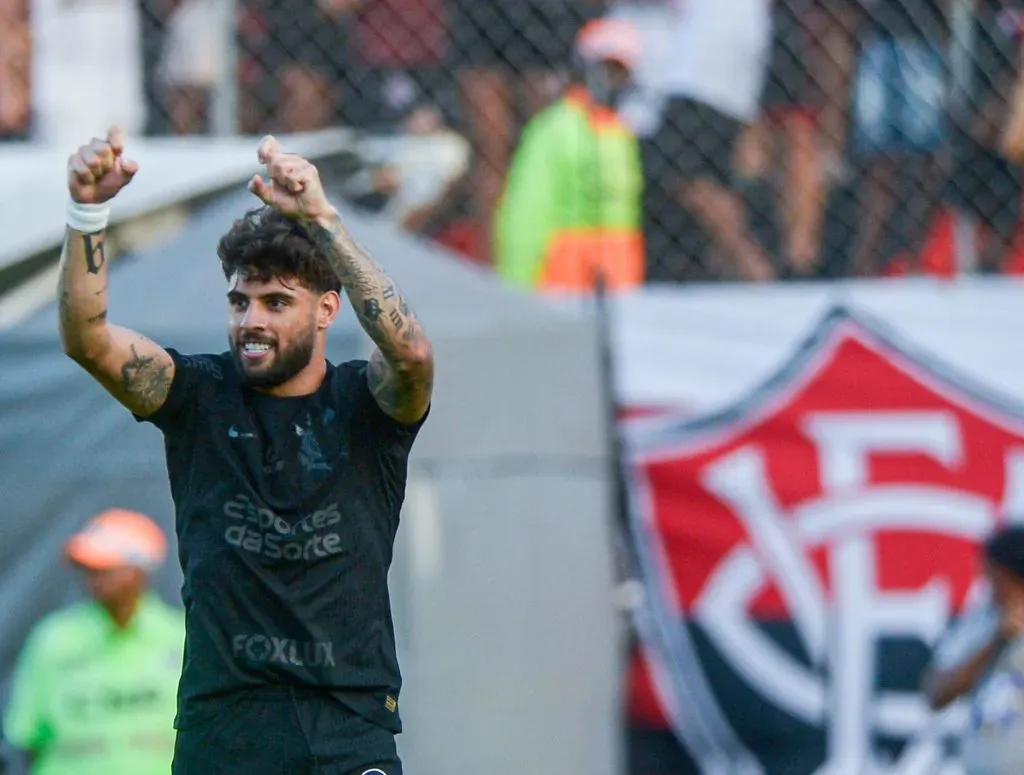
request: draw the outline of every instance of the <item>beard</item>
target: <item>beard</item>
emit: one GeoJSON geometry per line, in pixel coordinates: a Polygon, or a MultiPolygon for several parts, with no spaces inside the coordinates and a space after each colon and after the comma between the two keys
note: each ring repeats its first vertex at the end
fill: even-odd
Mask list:
{"type": "Polygon", "coordinates": [[[277,341],[271,338],[251,335],[237,340],[232,348],[232,353],[242,386],[257,389],[268,389],[276,387],[290,380],[303,370],[311,362],[315,344],[315,328],[311,328],[297,337],[290,345],[282,349],[277,341]],[[271,349],[266,355],[254,362],[242,356],[242,348],[245,342],[267,344],[271,349]]]}

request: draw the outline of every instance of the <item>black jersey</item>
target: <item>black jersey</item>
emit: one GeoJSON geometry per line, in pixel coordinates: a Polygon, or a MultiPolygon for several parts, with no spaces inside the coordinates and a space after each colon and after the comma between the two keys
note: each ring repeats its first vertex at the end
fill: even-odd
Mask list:
{"type": "Polygon", "coordinates": [[[326,378],[313,396],[274,398],[243,387],[230,354],[185,356],[168,349],[177,368],[167,401],[149,420],[163,432],[184,584],[182,593],[187,617],[185,657],[179,691],[178,728],[206,719],[247,688],[274,684],[322,688],[368,719],[398,732],[401,728],[397,702],[401,683],[387,582],[405,486],[408,454],[422,422],[410,427],[384,415],[368,389],[365,360],[328,366],[326,378]]]}

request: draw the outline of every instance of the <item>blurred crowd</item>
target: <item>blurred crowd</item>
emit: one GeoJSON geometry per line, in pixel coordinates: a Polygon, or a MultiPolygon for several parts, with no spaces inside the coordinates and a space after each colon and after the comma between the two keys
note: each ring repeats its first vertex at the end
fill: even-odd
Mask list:
{"type": "Polygon", "coordinates": [[[391,215],[410,231],[435,239],[475,261],[494,265],[510,283],[558,291],[590,287],[599,272],[609,284],[804,278],[1024,270],[1024,252],[1018,247],[1024,132],[1024,96],[1020,68],[1021,0],[496,0],[9,0],[0,1],[0,137],[65,142],[87,122],[101,126],[114,118],[136,133],[194,135],[213,133],[225,81],[233,79],[235,131],[254,134],[344,126],[366,133],[365,164],[346,181],[345,191],[359,206],[391,215]]]}

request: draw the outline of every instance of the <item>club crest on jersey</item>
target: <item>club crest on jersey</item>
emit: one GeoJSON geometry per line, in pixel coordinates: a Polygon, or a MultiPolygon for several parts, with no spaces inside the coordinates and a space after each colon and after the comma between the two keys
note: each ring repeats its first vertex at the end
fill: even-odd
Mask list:
{"type": "MultiPolygon", "coordinates": [[[[958,716],[933,716],[917,688],[927,655],[979,577],[978,544],[1006,515],[1024,515],[1024,411],[982,391],[930,357],[918,353],[871,321],[839,308],[827,315],[775,375],[736,405],[714,415],[683,419],[663,413],[624,423],[631,462],[632,525],[648,596],[638,622],[666,712],[702,772],[926,773],[945,759],[945,739],[958,716]]],[[[694,378],[682,366],[679,379],[694,378]]]]}
{"type": "Polygon", "coordinates": [[[331,468],[324,457],[316,437],[312,429],[312,421],[307,416],[307,422],[305,426],[294,424],[294,432],[300,439],[301,446],[300,451],[300,462],[307,471],[325,471],[329,472],[331,468]]]}

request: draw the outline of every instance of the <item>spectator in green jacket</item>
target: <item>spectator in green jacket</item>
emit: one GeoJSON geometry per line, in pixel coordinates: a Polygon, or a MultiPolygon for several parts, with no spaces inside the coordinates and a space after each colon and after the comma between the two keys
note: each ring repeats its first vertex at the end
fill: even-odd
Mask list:
{"type": "Polygon", "coordinates": [[[170,771],[175,739],[174,723],[177,685],[183,659],[184,617],[148,591],[148,574],[162,563],[166,553],[166,540],[160,528],[146,516],[122,509],[112,509],[98,515],[66,545],[67,558],[82,571],[91,599],[48,615],[32,631],[16,665],[12,695],[4,717],[4,731],[9,743],[27,754],[31,775],[165,775],[170,771]]]}
{"type": "Polygon", "coordinates": [[[638,139],[618,114],[617,105],[629,85],[640,45],[639,34],[630,23],[620,20],[600,19],[585,26],[578,36],[573,81],[561,99],[530,120],[514,156],[495,220],[495,262],[498,273],[510,284],[550,293],[573,294],[592,292],[598,273],[610,290],[628,289],[644,282],[644,253],[641,218],[643,175],[638,139]]]}

